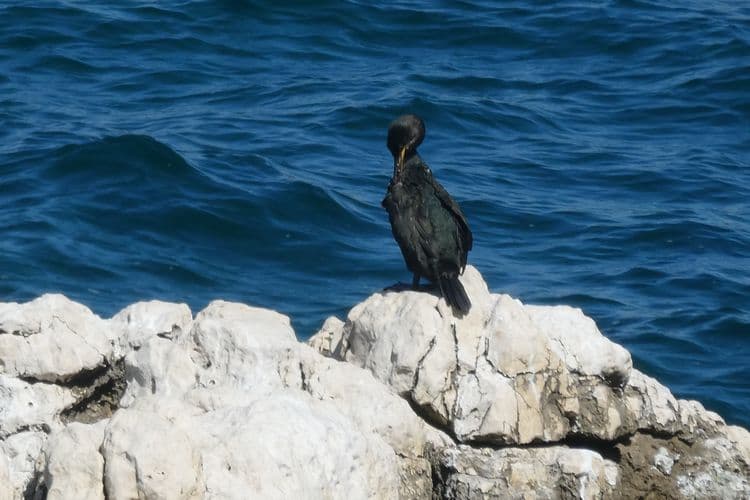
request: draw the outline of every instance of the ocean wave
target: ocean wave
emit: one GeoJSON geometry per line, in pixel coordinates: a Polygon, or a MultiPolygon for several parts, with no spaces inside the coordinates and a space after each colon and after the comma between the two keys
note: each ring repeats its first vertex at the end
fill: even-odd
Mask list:
{"type": "Polygon", "coordinates": [[[188,302],[195,311],[217,296],[289,312],[300,337],[307,337],[330,314],[344,315],[351,305],[393,282],[410,280],[380,204],[393,166],[384,141],[388,123],[399,114],[413,111],[426,117],[428,135],[419,149],[438,179],[462,205],[475,234],[475,247],[469,257],[496,291],[510,293],[526,302],[569,303],[594,316],[604,333],[631,349],[638,365],[669,384],[680,397],[699,397],[734,421],[747,423],[750,395],[746,380],[750,245],[748,105],[750,12],[738,2],[669,3],[659,0],[620,0],[606,4],[463,1],[451,4],[359,2],[179,1],[115,6],[61,3],[0,7],[1,111],[0,210],[0,294],[7,300],[25,300],[47,291],[61,291],[105,316],[134,301],[151,298],[188,302]]]}

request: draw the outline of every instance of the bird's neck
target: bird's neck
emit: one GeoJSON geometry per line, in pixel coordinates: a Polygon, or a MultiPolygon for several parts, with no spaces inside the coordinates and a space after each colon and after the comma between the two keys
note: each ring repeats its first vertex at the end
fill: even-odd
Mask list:
{"type": "Polygon", "coordinates": [[[407,184],[419,184],[424,177],[425,166],[418,154],[413,154],[409,159],[405,161],[398,177],[394,178],[392,181],[407,184]]]}
{"type": "Polygon", "coordinates": [[[415,152],[407,154],[404,161],[403,170],[405,172],[414,168],[419,167],[422,163],[421,157],[415,152]]]}
{"type": "Polygon", "coordinates": [[[405,160],[403,168],[404,172],[410,171],[412,172],[424,169],[425,165],[421,157],[417,153],[413,153],[412,155],[405,160]]]}

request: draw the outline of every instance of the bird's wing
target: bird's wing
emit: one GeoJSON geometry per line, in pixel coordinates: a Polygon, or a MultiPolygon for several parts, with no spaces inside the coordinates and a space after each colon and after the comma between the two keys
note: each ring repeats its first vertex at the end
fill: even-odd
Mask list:
{"type": "Polygon", "coordinates": [[[436,195],[444,207],[451,212],[457,224],[460,238],[464,246],[464,250],[467,252],[472,249],[473,241],[473,237],[466,218],[458,205],[440,183],[433,178],[432,181],[436,195]]]}

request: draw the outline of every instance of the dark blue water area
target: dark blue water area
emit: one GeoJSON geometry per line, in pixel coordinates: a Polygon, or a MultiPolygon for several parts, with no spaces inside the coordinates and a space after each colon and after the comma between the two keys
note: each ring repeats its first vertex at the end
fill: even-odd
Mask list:
{"type": "Polygon", "coordinates": [[[740,1],[362,2],[162,1],[96,7],[83,2],[0,2],[0,301],[26,301],[46,292],[62,292],[106,318],[136,300],[186,301],[197,312],[215,297],[269,307],[289,315],[300,339],[310,336],[328,315],[344,316],[350,307],[386,286],[410,280],[380,204],[393,167],[384,139],[389,121],[403,112],[418,112],[427,122],[427,136],[420,153],[467,214],[476,242],[468,261],[479,268],[493,291],[508,293],[527,303],[577,305],[596,320],[604,334],[631,350],[636,366],[669,386],[678,397],[698,399],[733,423],[750,424],[750,6],[740,1]]]}

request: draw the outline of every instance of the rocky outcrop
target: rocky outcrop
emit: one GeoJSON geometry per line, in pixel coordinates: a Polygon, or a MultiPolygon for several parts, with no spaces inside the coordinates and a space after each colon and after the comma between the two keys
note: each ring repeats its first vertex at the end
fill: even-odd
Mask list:
{"type": "Polygon", "coordinates": [[[438,493],[445,498],[520,498],[527,494],[537,498],[743,498],[750,495],[750,462],[747,455],[748,432],[725,424],[722,418],[693,401],[677,400],[666,387],[634,368],[628,351],[604,337],[591,319],[572,307],[526,305],[506,295],[491,294],[478,272],[470,265],[461,279],[474,305],[464,318],[455,318],[442,300],[427,292],[385,290],[351,309],[346,322],[327,321],[324,328],[310,340],[321,352],[364,368],[411,403],[416,412],[428,422],[452,436],[459,446],[442,450],[433,462],[438,493]]]}
{"type": "Polygon", "coordinates": [[[469,314],[457,320],[441,300],[428,292],[383,291],[354,307],[345,322],[331,317],[307,344],[298,342],[287,317],[269,310],[216,300],[194,317],[186,305],[154,301],[135,304],[106,320],[60,295],[46,295],[26,304],[0,304],[0,499],[31,498],[628,498],[636,497],[743,498],[749,495],[750,436],[745,429],[725,425],[722,419],[695,402],[678,400],[655,380],[633,369],[628,351],[606,339],[581,311],[567,307],[528,306],[505,295],[490,294],[479,273],[469,266],[462,280],[474,306],[469,314]]]}
{"type": "Polygon", "coordinates": [[[633,368],[629,352],[601,335],[593,321],[579,310],[564,306],[527,306],[509,296],[490,294],[477,271],[470,266],[463,277],[475,307],[463,318],[457,320],[438,298],[428,293],[410,292],[376,294],[350,311],[347,323],[339,325],[341,331],[326,333],[327,338],[340,339],[337,345],[323,351],[369,370],[380,380],[421,410],[421,414],[432,423],[450,433],[459,441],[503,445],[555,442],[580,437],[602,440],[616,440],[642,429],[673,433],[678,430],[679,404],[666,388],[633,368]]]}
{"type": "Polygon", "coordinates": [[[60,296],[48,295],[27,304],[3,306],[14,314],[0,317],[0,327],[23,353],[39,359],[22,361],[28,366],[78,366],[79,372],[64,368],[65,376],[55,376],[55,369],[46,369],[43,381],[29,369],[17,370],[22,358],[5,339],[7,359],[14,360],[13,369],[2,375],[0,418],[0,475],[3,479],[0,498],[248,498],[304,498],[312,494],[335,498],[345,493],[353,498],[429,498],[432,488],[427,450],[446,447],[451,440],[422,421],[404,401],[362,369],[324,357],[296,339],[288,318],[273,311],[216,300],[193,319],[186,305],[154,302],[134,304],[107,321],[60,296]],[[104,355],[84,364],[76,361],[82,346],[53,340],[61,331],[56,319],[40,326],[36,318],[66,318],[71,330],[62,331],[66,338],[85,338],[104,355]],[[29,344],[14,332],[29,331],[49,339],[51,345],[34,353],[27,350],[29,344]],[[107,374],[112,381],[92,391],[83,382],[95,383],[107,374]],[[100,403],[115,396],[118,403],[114,409],[100,403]]]}

